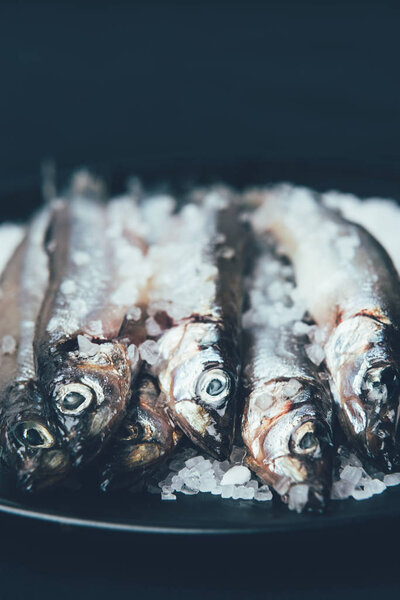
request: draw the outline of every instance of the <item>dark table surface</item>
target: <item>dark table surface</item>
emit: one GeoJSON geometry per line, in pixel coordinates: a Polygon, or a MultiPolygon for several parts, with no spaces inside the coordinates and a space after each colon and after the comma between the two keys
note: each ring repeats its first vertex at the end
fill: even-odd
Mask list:
{"type": "MultiPolygon", "coordinates": [[[[400,79],[398,75],[400,5],[396,2],[313,1],[240,2],[98,2],[1,2],[0,7],[0,188],[3,217],[21,218],[40,196],[20,193],[38,184],[40,161],[49,156],[56,159],[61,177],[76,165],[89,164],[108,171],[159,172],[161,177],[177,164],[181,173],[199,172],[205,164],[216,176],[233,163],[239,165],[270,163],[272,176],[294,172],[279,165],[296,165],[301,182],[307,183],[307,170],[354,164],[367,170],[372,163],[390,171],[391,177],[398,175],[400,79]]],[[[400,522],[387,522],[327,532],[322,529],[295,537],[288,535],[232,538],[145,536],[82,531],[0,516],[0,599],[118,598],[123,596],[150,598],[305,598],[309,599],[397,597],[400,592],[400,573],[396,551],[400,522]]],[[[385,193],[385,178],[381,177],[372,193],[385,193]]]]}

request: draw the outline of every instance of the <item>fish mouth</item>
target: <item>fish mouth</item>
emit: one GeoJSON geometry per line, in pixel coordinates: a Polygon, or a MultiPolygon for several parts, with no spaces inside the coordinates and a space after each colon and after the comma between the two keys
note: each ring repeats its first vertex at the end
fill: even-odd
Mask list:
{"type": "Polygon", "coordinates": [[[190,400],[180,400],[169,413],[171,417],[187,437],[197,446],[202,450],[214,458],[221,461],[227,459],[231,452],[233,432],[232,435],[221,430],[206,410],[201,406],[195,402],[190,400]]]}

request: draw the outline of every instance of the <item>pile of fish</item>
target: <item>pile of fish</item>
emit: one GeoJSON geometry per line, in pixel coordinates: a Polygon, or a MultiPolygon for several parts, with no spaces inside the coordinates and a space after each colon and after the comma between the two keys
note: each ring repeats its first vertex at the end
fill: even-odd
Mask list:
{"type": "MultiPolygon", "coordinates": [[[[84,171],[75,174],[64,196],[48,201],[27,225],[0,225],[0,386],[0,442],[2,463],[23,491],[36,492],[68,480],[71,476],[90,477],[105,493],[144,484],[171,501],[180,493],[210,492],[225,498],[268,500],[275,496],[296,510],[323,510],[330,498],[366,498],[400,482],[400,447],[398,429],[400,389],[400,250],[396,235],[388,238],[374,214],[373,200],[362,203],[354,197],[333,193],[320,196],[304,188],[287,185],[250,189],[241,194],[225,186],[195,188],[182,197],[148,193],[137,183],[123,196],[107,199],[101,181],[84,171]]],[[[391,201],[387,210],[400,221],[400,210],[391,201]]]]}

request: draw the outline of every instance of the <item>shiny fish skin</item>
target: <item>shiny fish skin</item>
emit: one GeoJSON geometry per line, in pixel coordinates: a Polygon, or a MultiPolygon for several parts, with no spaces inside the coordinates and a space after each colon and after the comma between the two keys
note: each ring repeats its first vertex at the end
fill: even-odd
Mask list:
{"type": "Polygon", "coordinates": [[[123,417],[131,379],[130,366],[125,345],[113,340],[122,323],[126,307],[114,302],[113,295],[119,282],[115,274],[113,249],[108,238],[108,223],[106,207],[95,199],[91,199],[83,188],[81,195],[73,194],[69,201],[60,201],[55,205],[47,237],[47,246],[50,268],[50,281],[36,329],[34,348],[40,385],[65,440],[75,466],[88,462],[95,457],[123,417]],[[80,348],[78,336],[86,336],[92,344],[90,350],[80,348]]]}
{"type": "MultiPolygon", "coordinates": [[[[266,323],[260,311],[258,318],[245,330],[245,366],[244,371],[245,393],[245,405],[242,420],[242,437],[248,451],[248,464],[264,482],[272,486],[280,495],[284,501],[288,501],[297,484],[308,486],[307,497],[303,510],[322,510],[329,497],[332,478],[333,445],[332,440],[332,408],[329,392],[321,381],[315,367],[307,358],[304,347],[305,339],[293,335],[293,320],[275,327],[272,320],[266,323]],[[302,448],[302,440],[309,440],[307,447],[302,448]]],[[[255,311],[260,309],[260,294],[252,293],[251,285],[257,286],[257,268],[250,286],[250,297],[256,304],[255,311]]],[[[265,248],[256,260],[264,264],[271,260],[272,254],[265,248]]],[[[264,288],[262,302],[271,312],[275,309],[264,288]]],[[[275,274],[273,282],[279,277],[275,274]]]]}
{"type": "Polygon", "coordinates": [[[43,249],[43,239],[50,212],[46,208],[34,216],[25,236],[9,262],[2,276],[0,284],[1,293],[0,302],[0,332],[2,340],[3,352],[0,368],[1,401],[0,412],[0,439],[3,461],[15,473],[18,487],[27,492],[38,491],[53,484],[66,476],[70,468],[68,456],[37,386],[34,367],[33,346],[34,325],[43,297],[48,277],[47,257],[43,249]],[[10,340],[5,353],[4,339],[10,340]],[[11,340],[16,344],[14,349],[11,340]]]}
{"type": "MultiPolygon", "coordinates": [[[[153,279],[150,297],[150,309],[161,299],[165,303],[169,293],[174,294],[177,299],[172,301],[169,311],[173,326],[162,335],[158,343],[161,359],[155,370],[162,390],[166,394],[168,411],[174,421],[191,440],[202,449],[218,459],[223,459],[228,456],[231,448],[235,422],[238,381],[241,363],[240,350],[241,333],[242,277],[247,231],[239,219],[239,206],[229,192],[217,190],[205,194],[200,207],[189,203],[176,218],[176,225],[172,228],[177,251],[177,260],[167,264],[161,263],[159,273],[153,279]],[[200,264],[193,263],[193,255],[198,251],[201,256],[200,264]],[[174,303],[183,305],[178,314],[174,314],[174,303]],[[202,280],[198,273],[207,273],[202,280]]],[[[169,253],[161,243],[158,250],[169,259],[169,253]]]]}
{"type": "Polygon", "coordinates": [[[170,456],[183,436],[172,424],[165,411],[165,403],[155,379],[145,373],[140,376],[132,396],[131,405],[123,422],[107,449],[106,459],[102,461],[101,474],[101,489],[106,492],[131,486],[150,473],[162,462],[170,456]]]}
{"type": "Polygon", "coordinates": [[[390,470],[398,459],[398,437],[396,431],[396,417],[399,401],[399,368],[400,281],[391,260],[379,243],[364,228],[343,219],[340,215],[325,207],[307,190],[285,186],[259,193],[260,209],[254,214],[254,228],[270,230],[293,263],[300,292],[312,317],[319,326],[324,336],[322,342],[325,352],[327,366],[332,378],[334,396],[340,422],[350,441],[383,469],[390,470]]]}

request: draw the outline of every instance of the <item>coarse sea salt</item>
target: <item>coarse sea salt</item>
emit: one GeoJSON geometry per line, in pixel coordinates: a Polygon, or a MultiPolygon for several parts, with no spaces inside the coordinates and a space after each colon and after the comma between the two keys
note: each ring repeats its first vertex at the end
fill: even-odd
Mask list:
{"type": "Polygon", "coordinates": [[[16,341],[14,337],[10,335],[4,335],[1,341],[1,350],[2,354],[6,354],[11,355],[12,353],[13,355],[16,350],[17,345],[16,341]]]}
{"type": "Polygon", "coordinates": [[[145,340],[139,347],[139,351],[141,358],[149,364],[154,365],[158,361],[160,354],[158,345],[156,341],[152,340],[145,340]]]}
{"type": "Polygon", "coordinates": [[[260,484],[247,467],[241,464],[244,458],[245,452],[244,447],[234,446],[230,461],[218,461],[194,452],[190,454],[185,450],[171,460],[169,465],[170,473],[158,484],[161,489],[162,499],[172,499],[171,494],[181,493],[187,495],[191,495],[199,493],[207,493],[224,498],[231,498],[237,500],[250,500],[267,501],[272,499],[272,494],[267,485],[260,484]]]}

